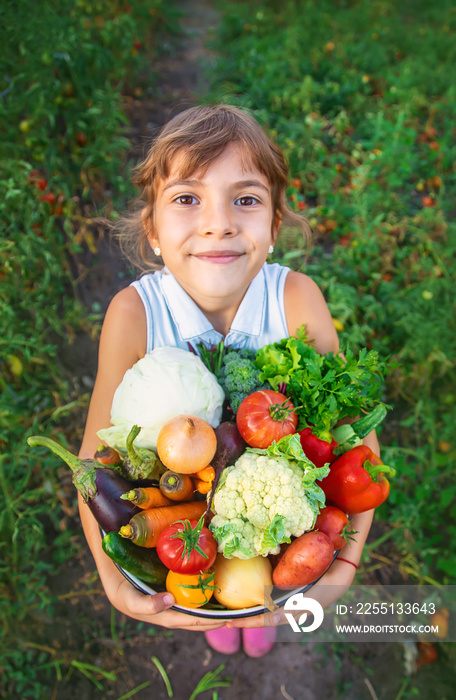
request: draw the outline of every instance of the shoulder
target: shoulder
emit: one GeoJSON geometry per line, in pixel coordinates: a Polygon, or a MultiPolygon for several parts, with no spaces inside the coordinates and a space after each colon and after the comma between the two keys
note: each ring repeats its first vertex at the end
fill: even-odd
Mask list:
{"type": "Polygon", "coordinates": [[[285,284],[284,297],[285,311],[289,334],[294,336],[297,328],[305,323],[307,336],[318,351],[323,354],[332,351],[337,352],[339,348],[338,338],[331,315],[323,295],[317,284],[308,276],[299,272],[290,271],[287,276],[285,284]]]}
{"type": "Polygon", "coordinates": [[[100,341],[100,348],[109,344],[118,352],[118,347],[123,347],[130,358],[134,361],[141,358],[146,353],[146,342],[147,326],[144,305],[137,291],[133,286],[129,286],[117,293],[113,298],[108,307],[103,325],[100,341]]]}

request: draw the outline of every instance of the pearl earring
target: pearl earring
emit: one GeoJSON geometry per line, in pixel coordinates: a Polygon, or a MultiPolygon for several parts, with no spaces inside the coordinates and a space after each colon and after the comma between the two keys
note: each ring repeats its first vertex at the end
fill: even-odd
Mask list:
{"type": "Polygon", "coordinates": [[[274,246],[272,245],[270,245],[268,250],[268,254],[272,254],[274,251],[274,246]]]}
{"type": "Polygon", "coordinates": [[[157,257],[161,255],[161,250],[159,246],[155,246],[153,250],[154,253],[157,257]]]}

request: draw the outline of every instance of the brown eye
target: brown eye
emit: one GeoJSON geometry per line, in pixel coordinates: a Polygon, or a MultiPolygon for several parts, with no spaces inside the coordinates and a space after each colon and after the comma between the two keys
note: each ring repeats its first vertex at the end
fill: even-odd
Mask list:
{"type": "Polygon", "coordinates": [[[179,195],[174,201],[180,204],[186,205],[190,205],[196,203],[197,201],[195,197],[191,195],[179,195]]]}
{"type": "Polygon", "coordinates": [[[252,196],[245,196],[241,197],[236,200],[236,204],[240,204],[242,206],[251,206],[258,203],[258,199],[252,196]]]}

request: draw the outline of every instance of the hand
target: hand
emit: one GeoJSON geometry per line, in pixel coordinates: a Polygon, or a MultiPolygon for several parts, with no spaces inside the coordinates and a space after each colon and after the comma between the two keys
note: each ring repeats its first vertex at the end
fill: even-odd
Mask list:
{"type": "Polygon", "coordinates": [[[154,595],[146,595],[137,590],[121,573],[110,558],[104,553],[99,528],[88,507],[79,495],[79,505],[82,525],[99,573],[101,582],[108,598],[111,603],[119,612],[137,620],[172,629],[181,629],[207,631],[221,627],[225,624],[224,620],[215,620],[198,617],[178,612],[170,609],[175,603],[174,597],[168,592],[158,593],[154,595]]]}
{"type": "Polygon", "coordinates": [[[118,586],[115,598],[111,602],[119,611],[134,619],[170,629],[182,629],[192,631],[207,631],[225,626],[225,620],[201,618],[169,609],[175,602],[174,597],[168,592],[146,595],[135,589],[122,575],[122,580],[118,586]]]}

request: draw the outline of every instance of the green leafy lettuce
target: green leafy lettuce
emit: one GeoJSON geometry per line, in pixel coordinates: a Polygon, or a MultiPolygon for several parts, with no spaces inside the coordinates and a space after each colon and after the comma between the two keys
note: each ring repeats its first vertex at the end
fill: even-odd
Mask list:
{"type": "Polygon", "coordinates": [[[297,337],[287,338],[275,343],[264,346],[256,354],[256,364],[261,370],[260,380],[268,382],[274,390],[281,391],[286,384],[286,393],[295,405],[299,420],[299,430],[310,425],[315,426],[314,432],[324,439],[329,439],[329,432],[338,421],[347,417],[354,417],[368,412],[381,403],[380,399],[386,367],[385,363],[380,361],[377,351],[362,349],[356,359],[352,350],[347,349],[344,354],[329,353],[324,355],[319,354],[310,344],[305,332],[305,327],[301,326],[297,331],[297,337]]]}

